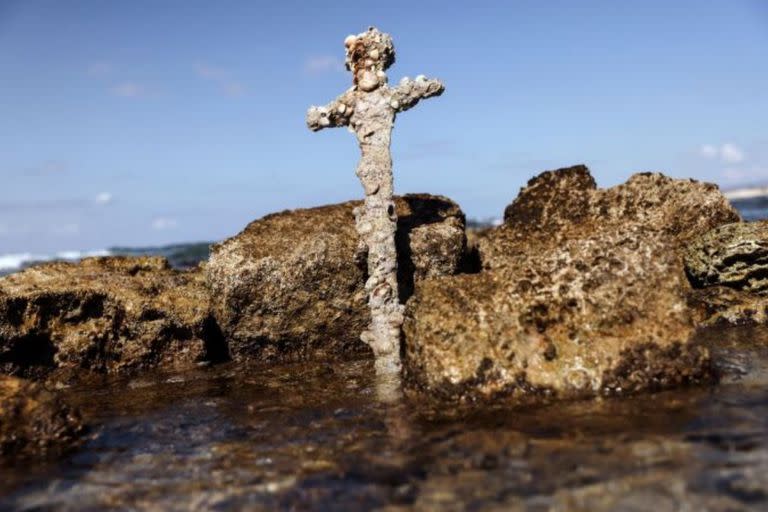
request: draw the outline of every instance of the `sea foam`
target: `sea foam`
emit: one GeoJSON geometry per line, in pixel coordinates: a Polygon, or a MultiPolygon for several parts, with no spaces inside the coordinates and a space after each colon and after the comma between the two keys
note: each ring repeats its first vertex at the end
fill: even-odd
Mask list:
{"type": "Polygon", "coordinates": [[[6,273],[16,271],[33,262],[64,261],[77,261],[85,257],[98,256],[107,256],[111,254],[109,250],[95,250],[93,251],[63,251],[52,254],[38,254],[26,252],[22,253],[18,253],[0,254],[0,273],[6,273]]]}

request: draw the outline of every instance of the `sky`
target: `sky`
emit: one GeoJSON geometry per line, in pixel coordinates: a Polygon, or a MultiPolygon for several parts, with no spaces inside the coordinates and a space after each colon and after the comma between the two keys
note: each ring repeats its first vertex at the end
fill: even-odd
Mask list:
{"type": "Polygon", "coordinates": [[[205,1],[78,1],[0,0],[0,253],[102,249],[116,245],[138,246],[224,238],[236,234],[249,222],[271,212],[363,197],[354,171],[359,154],[354,136],[343,129],[309,132],[304,121],[307,107],[327,103],[351,86],[351,75],[343,69],[344,38],[374,25],[393,36],[398,60],[388,72],[391,83],[421,74],[442,79],[447,91],[398,116],[392,146],[397,193],[428,192],[452,197],[472,219],[498,217],[528,179],[545,170],[586,163],[602,187],[623,183],[633,172],[652,171],[715,182],[726,188],[768,181],[768,0],[618,2],[614,1],[385,2],[205,1]]]}

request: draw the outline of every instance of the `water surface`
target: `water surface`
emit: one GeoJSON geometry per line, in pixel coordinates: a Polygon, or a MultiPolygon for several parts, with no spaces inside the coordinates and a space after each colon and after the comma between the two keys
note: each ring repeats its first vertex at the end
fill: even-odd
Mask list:
{"type": "Polygon", "coordinates": [[[718,347],[716,357],[724,376],[721,385],[618,398],[515,409],[507,404],[479,407],[432,404],[405,399],[390,404],[377,401],[371,361],[324,364],[298,364],[267,368],[230,365],[130,379],[111,379],[65,389],[66,398],[81,408],[90,424],[98,425],[83,446],[62,461],[0,468],[0,510],[98,510],[110,507],[125,510],[371,510],[649,510],[768,510],[768,334],[763,330],[741,328],[707,333],[706,337],[718,347]]]}

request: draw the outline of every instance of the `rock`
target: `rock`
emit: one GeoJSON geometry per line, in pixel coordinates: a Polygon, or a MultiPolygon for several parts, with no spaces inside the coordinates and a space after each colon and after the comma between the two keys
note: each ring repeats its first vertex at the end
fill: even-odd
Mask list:
{"type": "MultiPolygon", "coordinates": [[[[353,212],[360,200],[339,204],[272,214],[253,222],[240,234],[213,247],[211,259],[205,269],[207,280],[211,289],[216,317],[229,342],[232,358],[260,360],[330,356],[341,354],[369,353],[369,348],[358,339],[370,320],[364,284],[366,279],[366,255],[360,252],[353,212]]],[[[399,257],[399,288],[403,302],[412,292],[414,281],[458,272],[462,265],[466,244],[464,215],[456,204],[446,198],[426,195],[407,195],[396,199],[398,221],[397,242],[399,257]]]]}
{"type": "Polygon", "coordinates": [[[151,367],[189,365],[201,361],[219,359],[226,356],[226,348],[209,307],[209,297],[200,271],[173,271],[163,257],[108,257],[86,259],[79,263],[52,263],[40,265],[0,279],[0,372],[29,377],[43,376],[53,370],[90,371],[116,373],[151,367]]]}
{"type": "Polygon", "coordinates": [[[690,290],[688,294],[689,304],[697,314],[699,323],[703,326],[745,326],[768,325],[768,297],[723,286],[711,286],[706,288],[690,290]]]}
{"type": "Polygon", "coordinates": [[[405,327],[408,382],[436,394],[489,396],[508,393],[522,400],[544,396],[573,397],[661,388],[709,379],[709,354],[704,347],[688,342],[696,326],[682,292],[685,279],[674,256],[656,238],[644,238],[642,233],[627,232],[564,241],[561,246],[531,257],[527,265],[485,271],[478,274],[428,280],[420,284],[408,305],[405,327]]]}
{"type": "Polygon", "coordinates": [[[75,443],[84,430],[79,414],[61,402],[60,397],[55,393],[45,390],[41,385],[13,377],[0,376],[0,456],[37,456],[68,448],[75,443]]]}
{"type": "Polygon", "coordinates": [[[720,285],[768,296],[768,221],[759,222],[726,224],[715,229],[694,240],[685,253],[685,267],[692,284],[699,288],[715,285],[720,285]]]}
{"type": "Polygon", "coordinates": [[[585,165],[545,172],[530,181],[515,200],[505,211],[505,222],[501,227],[489,231],[479,241],[480,256],[484,268],[494,268],[516,263],[515,254],[533,254],[532,245],[541,249],[558,244],[562,240],[587,236],[597,230],[615,231],[638,226],[652,234],[665,237],[673,250],[681,252],[688,242],[722,224],[740,221],[739,215],[715,185],[689,180],[676,180],[657,173],[642,173],[633,175],[625,184],[607,189],[598,189],[585,165]]]}
{"type": "Polygon", "coordinates": [[[542,396],[575,397],[663,388],[712,379],[708,349],[692,339],[697,317],[688,306],[687,281],[682,268],[682,247],[690,239],[739,216],[715,187],[688,180],[673,180],[658,174],[636,174],[626,184],[606,190],[597,189],[586,167],[580,166],[546,173],[531,181],[505,213],[505,225],[478,235],[482,273],[432,279],[420,283],[408,305],[405,324],[407,380],[413,386],[434,393],[455,396],[484,397],[507,393],[520,400],[539,400],[542,396]]]}
{"type": "Polygon", "coordinates": [[[577,223],[588,219],[590,200],[597,188],[596,182],[585,165],[570,167],[554,171],[547,171],[530,180],[527,187],[521,191],[516,200],[505,208],[503,223],[513,225],[518,230],[540,226],[551,229],[577,223]]]}

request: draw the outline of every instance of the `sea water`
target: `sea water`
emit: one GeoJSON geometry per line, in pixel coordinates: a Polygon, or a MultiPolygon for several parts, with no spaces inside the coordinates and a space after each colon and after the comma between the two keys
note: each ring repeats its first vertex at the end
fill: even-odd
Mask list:
{"type": "Polygon", "coordinates": [[[733,205],[740,211],[745,220],[752,221],[764,219],[768,219],[768,197],[761,197],[745,200],[733,201],[733,205]]]}
{"type": "Polygon", "coordinates": [[[110,378],[59,387],[65,400],[79,408],[92,429],[81,447],[62,459],[0,466],[0,510],[140,510],[163,511],[212,510],[388,510],[402,512],[432,510],[588,511],[592,512],[653,510],[768,511],[768,334],[765,329],[738,328],[701,333],[723,377],[720,384],[636,395],[520,408],[502,401],[490,406],[433,402],[413,396],[386,402],[377,401],[372,361],[320,362],[268,366],[246,366],[232,363],[175,373],[148,373],[129,378],[110,378]]]}

